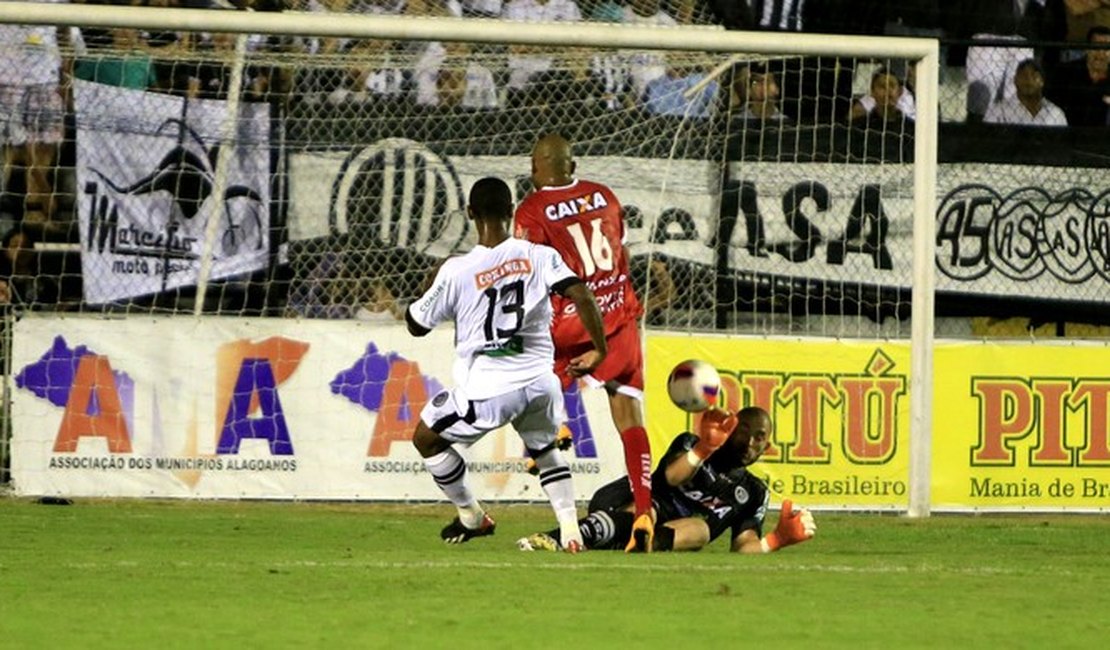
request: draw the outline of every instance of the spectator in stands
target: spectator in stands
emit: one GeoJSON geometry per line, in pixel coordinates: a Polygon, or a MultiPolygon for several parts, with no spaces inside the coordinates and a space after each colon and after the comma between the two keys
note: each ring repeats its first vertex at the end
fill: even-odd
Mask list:
{"type": "MultiPolygon", "coordinates": [[[[1046,95],[1064,111],[1069,125],[1085,127],[1107,126],[1110,121],[1110,49],[1091,48],[1087,50],[1083,59],[1067,62],[1060,65],[1050,80],[1046,95]]],[[[1088,30],[1088,43],[1110,48],[1110,27],[1097,26],[1088,30]]]]}
{"type": "MultiPolygon", "coordinates": [[[[877,108],[877,100],[869,89],[869,92],[853,100],[850,115],[850,120],[858,120],[877,108]]],[[[902,88],[902,92],[898,95],[896,107],[904,116],[910,119],[916,119],[915,101],[910,80],[908,78],[906,84],[902,88]]],[[[894,74],[892,69],[888,67],[882,67],[873,74],[872,82],[870,87],[874,85],[874,75],[885,73],[889,76],[898,79],[898,75],[894,74]]],[[[906,69],[911,79],[914,74],[914,69],[911,65],[906,69]]]]}
{"type": "Polygon", "coordinates": [[[741,30],[748,31],[756,29],[756,25],[752,8],[747,0],[707,0],[709,8],[715,22],[730,30],[741,30]]]}
{"type": "Polygon", "coordinates": [[[969,47],[966,52],[967,105],[967,121],[971,123],[981,122],[990,106],[997,102],[1015,97],[1016,91],[1012,83],[1018,64],[1035,55],[1027,40],[1038,36],[1038,27],[1026,18],[1030,4],[1043,4],[1042,0],[965,0],[961,3],[944,6],[942,17],[947,34],[953,38],[979,40],[986,44],[969,47]]]}
{"type": "Polygon", "coordinates": [[[55,199],[51,177],[64,131],[64,94],[61,84],[61,57],[58,45],[58,29],[51,26],[0,24],[0,145],[3,149],[3,189],[14,199],[8,207],[19,214],[25,222],[51,222],[55,216],[55,199]],[[22,198],[12,189],[21,186],[22,198]]]}
{"type": "MultiPolygon", "coordinates": [[[[204,58],[198,63],[180,64],[186,77],[186,97],[205,99],[226,99],[229,88],[230,72],[229,64],[233,57],[237,35],[229,33],[215,33],[208,36],[207,40],[199,39],[194,51],[204,58]]],[[[267,98],[270,86],[271,71],[267,68],[251,65],[244,68],[243,77],[242,96],[244,101],[261,101],[267,98]]]]}
{"type": "Polygon", "coordinates": [[[650,114],[702,118],[708,117],[720,85],[714,80],[706,81],[706,73],[696,67],[688,68],[671,68],[662,76],[649,83],[645,91],[644,108],[650,114]]]}
{"type": "Polygon", "coordinates": [[[751,7],[753,22],[760,29],[766,31],[788,31],[799,32],[804,31],[804,13],[806,3],[795,0],[748,0],[751,7]]]}
{"type": "Polygon", "coordinates": [[[873,104],[869,102],[866,106],[861,103],[856,104],[865,110],[861,115],[852,117],[852,125],[869,129],[879,128],[888,130],[896,127],[912,133],[912,127],[904,124],[913,119],[900,108],[900,103],[905,92],[903,82],[887,68],[881,68],[873,74],[870,85],[870,94],[873,104]]]}
{"type": "Polygon", "coordinates": [[[416,103],[421,106],[475,110],[489,110],[499,108],[500,101],[493,73],[486,67],[470,57],[471,47],[468,43],[434,43],[429,44],[415,66],[414,77],[416,92],[416,103]]]}
{"type": "Polygon", "coordinates": [[[395,321],[403,318],[403,309],[397,302],[386,283],[380,278],[368,278],[365,273],[371,268],[369,259],[351,252],[331,250],[316,256],[315,262],[303,279],[295,279],[291,285],[286,312],[289,317],[332,319],[356,319],[362,321],[395,321]]]}
{"type": "Polygon", "coordinates": [[[623,18],[623,4],[617,0],[584,0],[578,3],[587,20],[597,22],[621,22],[623,18]]]}
{"type": "MultiPolygon", "coordinates": [[[[643,98],[649,83],[667,74],[667,64],[665,55],[658,51],[623,51],[621,54],[627,66],[629,78],[629,87],[633,100],[637,101],[643,98]]],[[[628,0],[621,22],[628,25],[670,27],[678,24],[675,18],[663,9],[659,0],[628,0]]]]}
{"type": "Polygon", "coordinates": [[[489,18],[496,18],[501,17],[504,8],[502,0],[461,0],[461,12],[464,17],[489,18]]]}
{"type": "Polygon", "coordinates": [[[775,74],[766,62],[750,62],[740,65],[735,69],[732,80],[734,116],[741,119],[763,122],[776,122],[781,124],[790,122],[789,118],[782,113],[779,106],[780,88],[775,74]]]}
{"type": "Polygon", "coordinates": [[[1027,59],[1019,64],[1013,81],[1016,88],[1016,98],[1006,99],[991,106],[984,119],[985,123],[1041,126],[1067,126],[1067,120],[1063,111],[1057,106],[1043,97],[1044,75],[1042,68],[1035,59],[1027,59]]]}
{"type": "MultiPolygon", "coordinates": [[[[508,67],[509,73],[507,88],[510,94],[519,94],[539,75],[570,68],[558,65],[549,48],[523,45],[511,45],[509,49],[508,67]]],[[[579,22],[583,19],[575,0],[510,0],[503,8],[503,18],[512,21],[535,22],[579,22]]],[[[515,98],[510,98],[510,103],[517,104],[521,102],[515,98]]]]}
{"type": "Polygon", "coordinates": [[[1088,34],[1093,27],[1110,27],[1110,0],[1064,0],[1066,10],[1067,40],[1075,42],[1086,42],[1088,34]]]}
{"type": "Polygon", "coordinates": [[[40,297],[40,278],[36,270],[36,261],[33,249],[34,234],[30,226],[17,226],[6,232],[0,240],[0,304],[20,305],[28,307],[40,302],[42,298],[47,298],[48,290],[40,297]]]}
{"type": "MultiPolygon", "coordinates": [[[[84,29],[79,32],[84,42],[85,53],[74,60],[73,77],[103,84],[135,89],[144,89],[157,86],[154,62],[149,46],[137,29],[84,29]]],[[[142,0],[125,0],[124,4],[138,6],[142,5],[142,0]]]]}
{"type": "Polygon", "coordinates": [[[406,90],[406,71],[394,61],[393,55],[395,44],[391,41],[375,39],[367,39],[354,42],[345,52],[350,55],[349,60],[363,63],[353,68],[351,89],[353,99],[360,101],[398,99],[404,97],[406,90]]]}
{"type": "MultiPolygon", "coordinates": [[[[881,6],[874,4],[880,0],[823,0],[819,2],[794,0],[734,0],[747,6],[729,9],[718,6],[715,13],[726,16],[725,24],[730,28],[788,32],[875,34],[880,28],[881,6]]],[[[791,57],[783,61],[782,67],[778,72],[782,95],[780,102],[783,112],[797,123],[825,124],[837,119],[844,120],[849,110],[855,62],[853,58],[807,57],[791,57]]],[[[723,5],[730,0],[718,0],[717,5],[723,5]]]]}

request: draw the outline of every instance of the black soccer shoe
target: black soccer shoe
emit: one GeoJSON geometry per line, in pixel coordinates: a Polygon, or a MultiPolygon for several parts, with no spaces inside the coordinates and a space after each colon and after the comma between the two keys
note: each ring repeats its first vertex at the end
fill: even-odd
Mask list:
{"type": "Polygon", "coordinates": [[[469,528],[462,524],[460,518],[456,516],[453,521],[443,528],[441,532],[441,537],[445,543],[452,544],[458,544],[466,542],[475,537],[493,535],[495,530],[496,524],[488,514],[484,514],[481,522],[478,528],[474,529],[469,528]]]}

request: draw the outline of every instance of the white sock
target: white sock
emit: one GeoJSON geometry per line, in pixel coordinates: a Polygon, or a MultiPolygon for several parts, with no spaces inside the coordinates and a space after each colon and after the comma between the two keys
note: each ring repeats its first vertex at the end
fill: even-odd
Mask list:
{"type": "Polygon", "coordinates": [[[484,512],[466,482],[467,474],[465,462],[456,450],[452,447],[443,452],[424,459],[425,465],[437,484],[447,497],[458,509],[460,521],[469,528],[476,528],[481,523],[484,512]]]}
{"type": "Polygon", "coordinates": [[[548,497],[560,528],[563,545],[572,540],[581,542],[581,536],[578,529],[576,506],[572,478],[569,466],[559,450],[554,449],[535,459],[541,485],[548,497]]]}

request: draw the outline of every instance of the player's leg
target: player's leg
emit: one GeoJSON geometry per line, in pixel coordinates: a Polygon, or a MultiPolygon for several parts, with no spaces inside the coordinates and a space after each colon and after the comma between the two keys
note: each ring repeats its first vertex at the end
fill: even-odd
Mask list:
{"type": "Polygon", "coordinates": [[[644,425],[642,401],[644,383],[641,344],[637,328],[630,323],[613,334],[609,340],[610,348],[621,352],[609,356],[594,375],[605,382],[612,417],[621,439],[628,476],[633,495],[635,522],[626,550],[648,552],[652,549],[655,522],[651,515],[652,507],[651,482],[652,460],[649,440],[644,425]],[[608,367],[604,366],[611,360],[615,361],[608,367]]]}
{"type": "Polygon", "coordinates": [[[580,531],[587,548],[593,549],[622,550],[632,534],[632,528],[635,518],[632,511],[633,495],[629,481],[623,478],[612,481],[598,489],[591,498],[588,508],[590,513],[579,522],[580,531]]]}
{"type": "Polygon", "coordinates": [[[710,532],[709,527],[705,520],[695,517],[686,517],[667,522],[657,527],[654,542],[654,550],[659,551],[698,551],[710,542],[710,532]]]}
{"type": "Polygon", "coordinates": [[[495,523],[483,509],[469,486],[465,461],[452,445],[464,439],[481,437],[484,432],[477,427],[477,403],[462,400],[458,394],[445,391],[438,394],[425,405],[413,436],[413,443],[437,485],[457,508],[458,516],[441,531],[441,536],[447,543],[462,543],[474,537],[494,534],[495,523]]]}
{"type": "Polygon", "coordinates": [[[582,540],[579,534],[572,477],[570,467],[559,448],[555,445],[556,435],[566,418],[562,390],[558,378],[552,373],[538,379],[524,389],[525,407],[512,421],[537,469],[541,486],[547,495],[559,526],[560,547],[569,552],[576,552],[582,548],[582,540]]]}
{"type": "MultiPolygon", "coordinates": [[[[601,487],[595,492],[590,501],[588,515],[577,521],[577,527],[585,548],[593,550],[620,550],[624,548],[627,540],[631,534],[634,517],[631,510],[632,496],[628,481],[621,477],[601,487]]],[[[517,541],[519,549],[528,551],[547,550],[560,550],[562,547],[558,540],[562,529],[550,531],[535,533],[517,541]]]]}
{"type": "MultiPolygon", "coordinates": [[[[636,519],[633,535],[628,539],[627,550],[649,551],[652,546],[654,523],[651,513],[651,476],[652,462],[649,442],[643,420],[641,403],[643,391],[642,351],[638,331],[634,324],[628,324],[610,335],[607,340],[611,352],[597,369],[584,378],[590,385],[603,387],[608,391],[611,415],[621,439],[629,485],[633,491],[636,519]]],[[[563,378],[564,387],[569,386],[571,380],[566,370],[568,361],[582,350],[574,348],[557,351],[555,362],[556,373],[563,378]]]]}

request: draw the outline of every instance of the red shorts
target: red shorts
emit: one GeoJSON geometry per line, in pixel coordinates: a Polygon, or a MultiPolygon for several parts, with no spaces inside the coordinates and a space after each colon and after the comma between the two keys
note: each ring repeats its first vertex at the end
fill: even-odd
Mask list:
{"type": "MultiPolygon", "coordinates": [[[[642,348],[637,325],[633,323],[627,323],[607,337],[608,354],[600,366],[584,379],[591,383],[604,384],[611,382],[617,383],[617,391],[637,398],[642,397],[644,384],[642,348]]],[[[592,344],[584,344],[556,350],[554,369],[562,382],[564,390],[571,386],[575,378],[568,373],[569,360],[592,349],[592,344]]]]}

